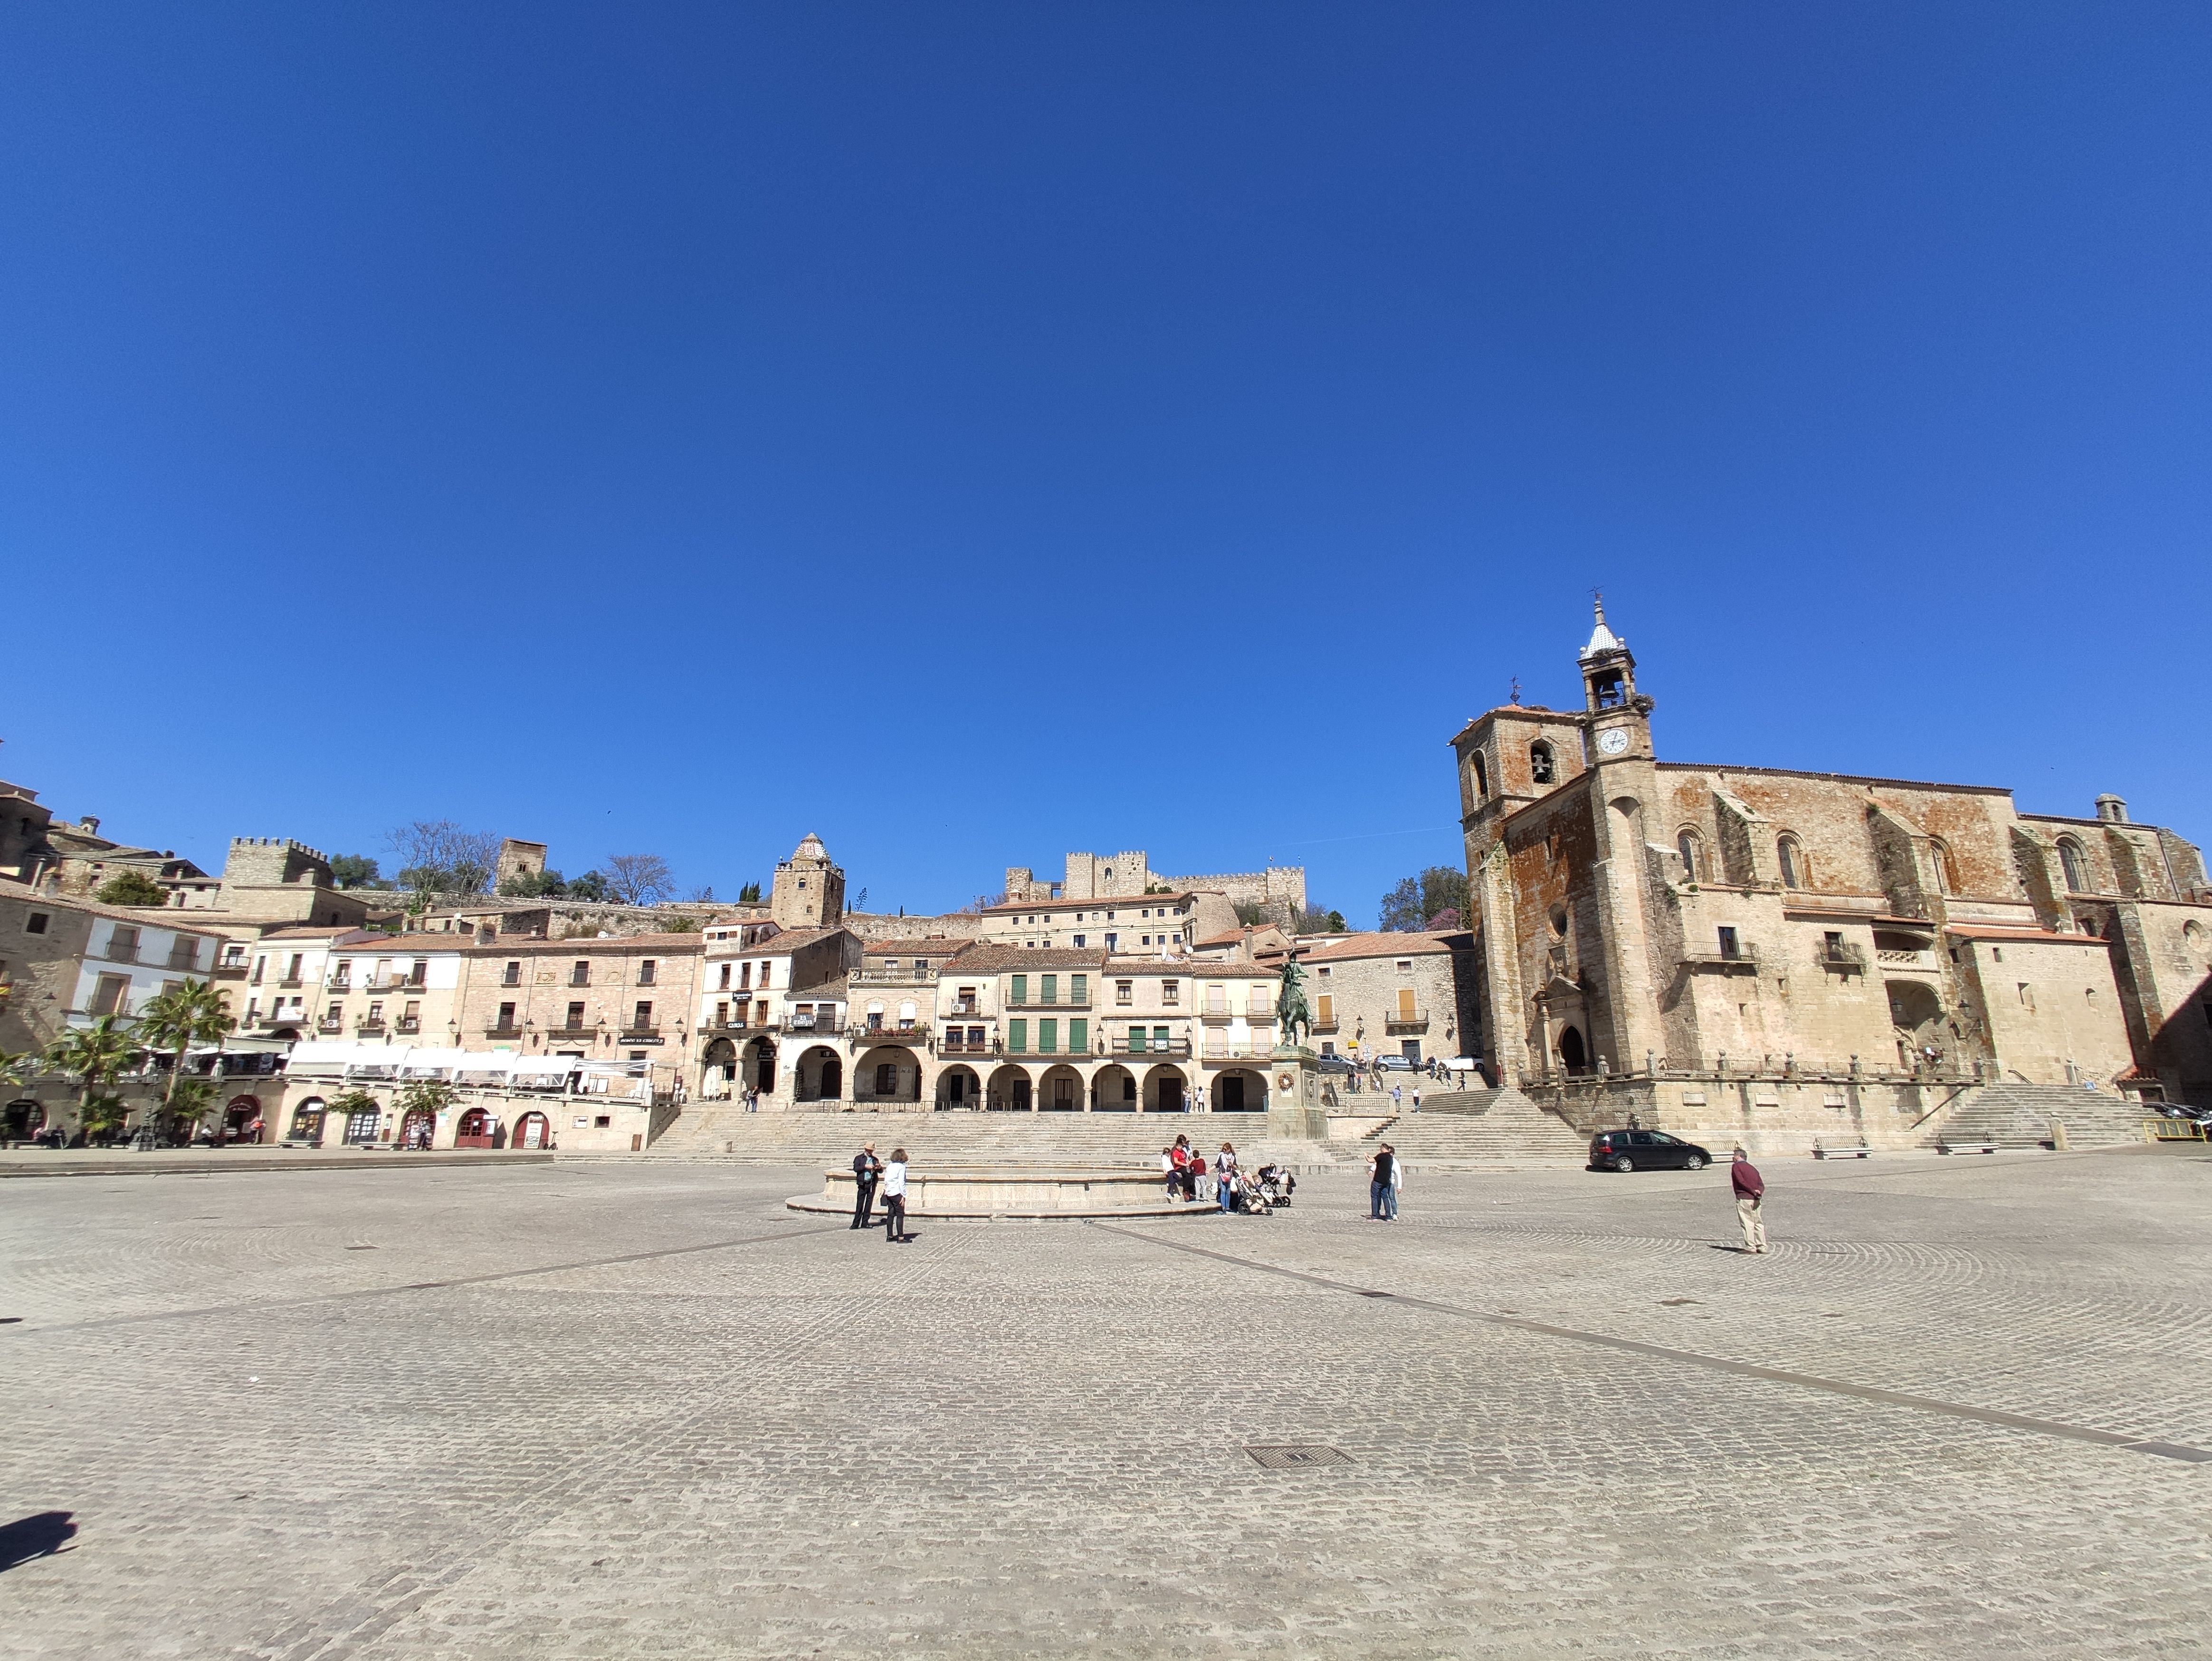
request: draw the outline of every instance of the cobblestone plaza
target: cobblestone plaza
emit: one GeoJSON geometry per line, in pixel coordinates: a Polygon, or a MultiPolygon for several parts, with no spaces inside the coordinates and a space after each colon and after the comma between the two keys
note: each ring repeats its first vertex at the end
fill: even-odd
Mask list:
{"type": "Polygon", "coordinates": [[[2145,1151],[1769,1166],[1773,1253],[1737,1254],[1725,1171],[1616,1177],[1563,1170],[1413,1175],[1399,1224],[1374,1225],[1351,1175],[1312,1177],[1288,1214],[1114,1224],[924,1224],[908,1249],[784,1208],[819,1172],[661,1161],[0,1182],[0,1341],[9,1414],[0,1450],[0,1523],[66,1512],[75,1538],[0,1573],[0,1652],[35,1657],[605,1657],[911,1653],[1855,1656],[2195,1653],[2206,1646],[2211,1430],[2203,1427],[2212,1334],[2204,1155],[2145,1151]],[[1282,1466],[1250,1449],[1334,1449],[1282,1466]]]}

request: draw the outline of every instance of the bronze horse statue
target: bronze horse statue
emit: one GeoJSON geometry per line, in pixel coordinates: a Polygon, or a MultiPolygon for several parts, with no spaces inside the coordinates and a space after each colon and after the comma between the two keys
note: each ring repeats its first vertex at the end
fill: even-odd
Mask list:
{"type": "Polygon", "coordinates": [[[1314,1018],[1304,990],[1305,972],[1295,957],[1287,958],[1281,972],[1281,984],[1276,1012],[1281,1031],[1281,1043],[1286,1046],[1298,1043],[1302,1035],[1311,1033],[1314,1018]]]}

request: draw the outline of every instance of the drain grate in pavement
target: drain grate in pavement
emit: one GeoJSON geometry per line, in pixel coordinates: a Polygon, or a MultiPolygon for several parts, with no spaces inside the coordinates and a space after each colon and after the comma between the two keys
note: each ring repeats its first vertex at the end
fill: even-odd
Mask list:
{"type": "Polygon", "coordinates": [[[1322,1445],[1248,1445],[1244,1450],[1264,1469],[1301,1469],[1352,1464],[1353,1461],[1340,1449],[1322,1445]]]}

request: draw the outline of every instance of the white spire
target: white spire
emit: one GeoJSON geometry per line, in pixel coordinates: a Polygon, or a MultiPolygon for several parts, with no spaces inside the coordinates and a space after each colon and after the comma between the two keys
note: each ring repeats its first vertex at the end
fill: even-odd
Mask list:
{"type": "Polygon", "coordinates": [[[1625,649],[1625,642],[1613,635],[1607,626],[1602,606],[1601,594],[1594,593],[1595,628],[1588,643],[1578,654],[1578,660],[1587,660],[1603,652],[1625,649]]]}

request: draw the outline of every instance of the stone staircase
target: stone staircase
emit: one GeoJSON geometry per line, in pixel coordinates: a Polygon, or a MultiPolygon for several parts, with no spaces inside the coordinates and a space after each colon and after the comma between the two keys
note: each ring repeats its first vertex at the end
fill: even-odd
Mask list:
{"type": "Polygon", "coordinates": [[[1388,1141],[1411,1169],[1447,1169],[1504,1162],[1521,1164],[1587,1163],[1589,1141],[1565,1122],[1516,1089],[1507,1087],[1425,1093],[1420,1113],[1401,1115],[1368,1136],[1361,1146],[1364,1153],[1378,1141],[1388,1141]]]}
{"type": "Polygon", "coordinates": [[[2107,1088],[2093,1092],[2077,1086],[2014,1083],[1990,1084],[1968,1090],[1922,1128],[1920,1145],[1933,1148],[1940,1141],[1959,1146],[1993,1144],[2002,1147],[2029,1147],[2049,1143],[2052,1120],[2064,1123],[2070,1149],[2131,1145],[2141,1141],[2142,1108],[2107,1088]]]}
{"type": "Polygon", "coordinates": [[[903,1145],[916,1162],[934,1165],[1017,1165],[1156,1168],[1161,1148],[1182,1134],[1208,1154],[1224,1140],[1233,1142],[1248,1166],[1272,1160],[1301,1168],[1333,1163],[1334,1156],[1322,1142],[1269,1137],[1266,1115],[1165,1115],[956,1112],[747,1113],[719,1102],[690,1104],[648,1151],[652,1156],[750,1165],[844,1165],[864,1142],[873,1141],[880,1155],[903,1145]]]}

